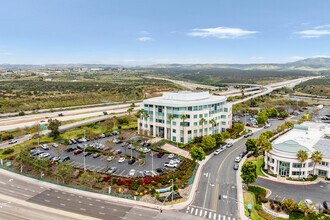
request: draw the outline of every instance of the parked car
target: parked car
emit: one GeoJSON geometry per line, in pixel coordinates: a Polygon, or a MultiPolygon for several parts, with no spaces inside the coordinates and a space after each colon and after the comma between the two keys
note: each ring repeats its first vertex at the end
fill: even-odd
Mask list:
{"type": "Polygon", "coordinates": [[[46,158],[50,156],[50,153],[41,153],[39,156],[39,158],[46,158]]]}
{"type": "Polygon", "coordinates": [[[75,150],[75,148],[73,147],[71,147],[67,149],[67,152],[71,152],[75,150]]]}
{"type": "Polygon", "coordinates": [[[239,164],[235,163],[233,167],[234,170],[238,170],[239,168],[239,164]]]}
{"type": "Polygon", "coordinates": [[[116,172],[117,171],[117,167],[111,167],[107,172],[108,174],[112,174],[116,172]]]}
{"type": "Polygon", "coordinates": [[[116,154],[121,154],[122,152],[122,150],[120,149],[118,149],[116,150],[115,151],[116,154]]]}
{"type": "Polygon", "coordinates": [[[214,155],[217,155],[221,153],[222,151],[220,149],[216,149],[218,150],[214,151],[214,155]]]}
{"type": "Polygon", "coordinates": [[[73,139],[69,140],[74,144],[78,143],[77,142],[77,141],[73,139]]]}
{"type": "Polygon", "coordinates": [[[314,203],[309,199],[305,199],[305,203],[306,207],[312,210],[315,210],[316,208],[316,204],[314,203]]]}
{"type": "Polygon", "coordinates": [[[92,152],[84,152],[84,156],[86,157],[92,154],[90,153],[92,152]]]}
{"type": "Polygon", "coordinates": [[[50,162],[54,164],[55,163],[59,161],[60,159],[60,157],[54,156],[56,157],[52,157],[50,161],[50,162]]]}
{"type": "Polygon", "coordinates": [[[279,120],[285,120],[285,118],[281,117],[279,118],[277,119],[279,120]]]}
{"type": "Polygon", "coordinates": [[[324,209],[329,210],[330,210],[330,202],[328,201],[324,201],[323,203],[324,209]]]}
{"type": "Polygon", "coordinates": [[[38,156],[40,154],[44,153],[44,152],[40,150],[37,150],[33,152],[32,155],[33,156],[38,156]]]}
{"type": "Polygon", "coordinates": [[[128,175],[130,176],[134,176],[136,172],[134,169],[132,169],[130,170],[128,175]]]}
{"type": "Polygon", "coordinates": [[[228,143],[224,146],[227,148],[229,148],[233,146],[233,143],[228,143]]]}
{"type": "Polygon", "coordinates": [[[66,156],[62,158],[58,161],[61,162],[62,162],[70,160],[70,157],[68,156],[66,156]]]}
{"type": "Polygon", "coordinates": [[[92,158],[96,158],[100,157],[100,154],[96,153],[92,155],[94,157],[92,158]]]}
{"type": "Polygon", "coordinates": [[[165,170],[161,168],[157,168],[156,171],[159,173],[164,173],[165,171],[165,170]]]}
{"type": "Polygon", "coordinates": [[[254,133],[250,132],[246,134],[245,133],[244,138],[247,138],[253,135],[253,134],[254,133]]]}
{"type": "Polygon", "coordinates": [[[241,161],[241,157],[236,157],[235,160],[235,162],[239,163],[241,161]]]}
{"type": "Polygon", "coordinates": [[[150,171],[144,170],[146,171],[143,171],[144,176],[152,176],[152,173],[150,171]]]}
{"type": "Polygon", "coordinates": [[[104,138],[107,136],[104,134],[100,134],[99,137],[104,138]]]}
{"type": "Polygon", "coordinates": [[[267,123],[264,127],[265,129],[270,127],[272,125],[267,123]]]}
{"type": "Polygon", "coordinates": [[[245,150],[243,152],[243,156],[245,156],[248,152],[249,151],[245,150]]]}
{"type": "Polygon", "coordinates": [[[164,156],[165,152],[159,152],[157,155],[158,158],[162,158],[160,157],[164,156]]]}
{"type": "Polygon", "coordinates": [[[176,163],[166,162],[164,163],[164,167],[175,168],[177,167],[177,164],[176,163]]]}
{"type": "Polygon", "coordinates": [[[224,146],[219,149],[219,150],[224,151],[226,150],[226,146],[224,146]]]}
{"type": "Polygon", "coordinates": [[[77,149],[79,150],[75,150],[74,153],[76,155],[77,155],[83,152],[81,149],[77,149]]]}
{"type": "Polygon", "coordinates": [[[52,146],[52,147],[57,148],[58,146],[58,144],[57,143],[53,143],[52,146]]]}
{"type": "Polygon", "coordinates": [[[57,115],[61,117],[65,115],[63,113],[59,113],[59,114],[57,115]]]}
{"type": "Polygon", "coordinates": [[[8,143],[8,144],[12,144],[17,143],[17,140],[13,139],[11,139],[8,143]]]}
{"type": "Polygon", "coordinates": [[[131,165],[135,163],[136,161],[134,158],[129,160],[128,159],[128,164],[131,165]]]}
{"type": "Polygon", "coordinates": [[[44,150],[49,150],[49,146],[45,144],[43,144],[39,146],[44,150]]]}
{"type": "Polygon", "coordinates": [[[113,160],[114,158],[114,156],[111,156],[107,158],[108,163],[109,162],[113,160]]]}
{"type": "Polygon", "coordinates": [[[172,159],[174,156],[174,154],[169,154],[168,157],[168,159],[172,159]]]}
{"type": "Polygon", "coordinates": [[[143,148],[142,149],[143,153],[147,153],[151,151],[151,150],[145,147],[143,148]]]}
{"type": "Polygon", "coordinates": [[[121,163],[125,161],[125,159],[126,158],[122,157],[120,158],[119,158],[118,162],[121,163]]]}

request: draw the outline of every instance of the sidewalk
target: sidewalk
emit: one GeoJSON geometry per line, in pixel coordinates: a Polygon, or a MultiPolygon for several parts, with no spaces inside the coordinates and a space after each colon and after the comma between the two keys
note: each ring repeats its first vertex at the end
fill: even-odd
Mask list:
{"type": "Polygon", "coordinates": [[[313,181],[294,181],[286,180],[286,178],[281,178],[283,177],[277,178],[274,177],[270,178],[271,177],[258,176],[258,178],[266,179],[267,180],[280,183],[284,184],[295,185],[313,185],[318,183],[322,181],[326,181],[323,178],[319,177],[315,180],[313,181]]]}
{"type": "Polygon", "coordinates": [[[182,156],[191,160],[192,159],[190,155],[189,151],[179,148],[171,144],[167,143],[165,143],[161,148],[165,150],[173,153],[182,156]]]}

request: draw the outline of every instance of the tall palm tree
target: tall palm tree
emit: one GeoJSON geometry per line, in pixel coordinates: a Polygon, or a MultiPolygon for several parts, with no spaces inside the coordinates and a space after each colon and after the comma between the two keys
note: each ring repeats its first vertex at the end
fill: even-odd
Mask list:
{"type": "MultiPolygon", "coordinates": [[[[140,118],[141,123],[142,125],[142,119],[144,112],[140,109],[138,110],[136,115],[140,118]]],[[[140,128],[140,123],[138,123],[138,129],[139,127],[141,131],[142,129],[143,131],[143,126],[140,128]]]]}
{"type": "Polygon", "coordinates": [[[299,161],[300,162],[301,162],[300,170],[299,179],[300,179],[302,164],[302,163],[306,161],[308,157],[308,155],[307,151],[301,150],[300,149],[297,153],[297,155],[296,155],[299,161]]]}
{"type": "Polygon", "coordinates": [[[315,168],[316,164],[320,164],[323,159],[323,154],[319,151],[314,151],[311,156],[311,158],[313,161],[314,162],[313,175],[315,175],[315,168]]]}
{"type": "Polygon", "coordinates": [[[149,127],[148,118],[150,117],[148,113],[144,113],[143,116],[145,118],[147,122],[147,132],[149,136],[149,127]]]}
{"type": "Polygon", "coordinates": [[[180,119],[182,120],[183,130],[183,134],[182,136],[183,140],[183,144],[184,142],[184,123],[187,118],[185,114],[183,114],[184,115],[181,115],[180,119]]]}
{"type": "MultiPolygon", "coordinates": [[[[272,146],[271,142],[268,141],[264,144],[263,149],[265,156],[267,156],[266,155],[265,151],[266,152],[268,153],[271,149],[272,151],[272,146]]],[[[268,170],[268,162],[267,157],[266,157],[265,157],[265,161],[267,172],[268,170]]]]}
{"type": "Polygon", "coordinates": [[[199,122],[202,123],[202,136],[204,136],[204,123],[207,122],[205,118],[201,118],[199,122]]]}
{"type": "Polygon", "coordinates": [[[211,125],[212,123],[212,134],[214,134],[214,126],[216,123],[215,119],[211,119],[209,122],[211,125]]]}
{"type": "Polygon", "coordinates": [[[127,111],[129,114],[129,126],[131,129],[131,112],[134,110],[132,108],[128,108],[127,111]]]}
{"type": "MultiPolygon", "coordinates": [[[[171,114],[169,114],[167,119],[170,121],[170,139],[172,142],[172,121],[174,118],[175,117],[171,114]]],[[[167,129],[166,127],[165,129],[167,129]]],[[[165,138],[167,138],[166,136],[165,138]]]]}

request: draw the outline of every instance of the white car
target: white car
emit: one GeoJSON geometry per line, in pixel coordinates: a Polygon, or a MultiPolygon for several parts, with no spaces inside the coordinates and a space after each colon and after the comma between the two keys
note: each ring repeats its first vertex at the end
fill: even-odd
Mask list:
{"type": "Polygon", "coordinates": [[[314,204],[310,199],[306,199],[305,202],[306,207],[312,210],[315,210],[316,208],[315,202],[314,204]]]}
{"type": "Polygon", "coordinates": [[[214,155],[217,155],[221,153],[222,151],[220,149],[216,149],[218,150],[214,151],[214,155]]]}
{"type": "Polygon", "coordinates": [[[176,163],[166,162],[164,163],[164,167],[175,168],[177,167],[177,164],[176,163]]]}
{"type": "Polygon", "coordinates": [[[48,153],[43,153],[38,156],[41,158],[46,158],[50,156],[50,154],[48,153]]]}
{"type": "Polygon", "coordinates": [[[108,163],[109,162],[113,160],[114,158],[114,156],[111,156],[107,158],[108,163]]]}
{"type": "Polygon", "coordinates": [[[169,154],[168,157],[168,159],[172,159],[174,156],[174,154],[169,154]]]}
{"type": "Polygon", "coordinates": [[[57,148],[58,146],[58,144],[57,143],[53,143],[52,146],[52,147],[57,148]]]}
{"type": "Polygon", "coordinates": [[[129,172],[129,176],[134,176],[136,172],[134,169],[131,169],[129,172]]]}
{"type": "Polygon", "coordinates": [[[220,148],[221,151],[225,151],[226,150],[226,146],[224,146],[220,148]]]}
{"type": "Polygon", "coordinates": [[[239,163],[241,161],[241,157],[236,157],[235,160],[235,162],[239,163]]]}
{"type": "Polygon", "coordinates": [[[233,146],[233,143],[228,143],[225,145],[227,149],[228,148],[229,148],[233,146]]]}
{"type": "Polygon", "coordinates": [[[49,149],[48,145],[44,144],[40,145],[41,148],[45,150],[49,150],[49,149]]]}
{"type": "Polygon", "coordinates": [[[125,161],[125,158],[121,157],[123,158],[119,158],[118,162],[121,163],[125,161]]]}
{"type": "Polygon", "coordinates": [[[143,148],[142,149],[143,153],[147,153],[151,151],[151,150],[145,147],[143,148]]]}

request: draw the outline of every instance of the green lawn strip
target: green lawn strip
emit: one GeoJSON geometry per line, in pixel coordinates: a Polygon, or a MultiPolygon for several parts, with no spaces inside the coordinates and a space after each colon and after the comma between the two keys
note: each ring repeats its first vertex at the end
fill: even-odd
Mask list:
{"type": "Polygon", "coordinates": [[[248,216],[249,213],[248,212],[247,205],[250,204],[251,197],[252,197],[253,203],[253,207],[251,212],[251,216],[250,219],[257,220],[265,220],[265,219],[258,215],[259,214],[255,211],[254,206],[255,206],[254,195],[252,192],[245,192],[243,198],[244,196],[245,212],[245,216],[248,216]]]}

